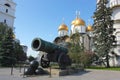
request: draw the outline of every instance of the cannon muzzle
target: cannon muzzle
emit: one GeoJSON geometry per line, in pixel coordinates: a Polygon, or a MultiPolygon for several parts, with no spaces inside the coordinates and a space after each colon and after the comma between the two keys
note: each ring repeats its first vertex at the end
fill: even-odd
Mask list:
{"type": "Polygon", "coordinates": [[[32,46],[31,44],[33,50],[38,51],[42,51],[48,53],[54,53],[54,51],[59,50],[65,53],[68,53],[68,50],[65,48],[57,45],[43,40],[39,38],[35,38],[32,42],[32,46]]]}

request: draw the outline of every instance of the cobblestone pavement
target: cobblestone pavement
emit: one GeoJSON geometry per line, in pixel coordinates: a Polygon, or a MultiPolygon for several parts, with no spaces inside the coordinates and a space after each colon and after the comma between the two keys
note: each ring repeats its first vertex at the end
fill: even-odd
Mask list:
{"type": "Polygon", "coordinates": [[[9,68],[0,68],[0,80],[120,80],[120,71],[112,71],[98,70],[86,70],[73,75],[65,76],[59,76],[61,77],[53,75],[52,75],[51,79],[49,75],[39,76],[25,77],[23,78],[22,72],[24,71],[22,70],[21,74],[19,71],[21,71],[17,68],[14,68],[13,71],[14,71],[12,76],[11,74],[11,69],[9,68]]]}

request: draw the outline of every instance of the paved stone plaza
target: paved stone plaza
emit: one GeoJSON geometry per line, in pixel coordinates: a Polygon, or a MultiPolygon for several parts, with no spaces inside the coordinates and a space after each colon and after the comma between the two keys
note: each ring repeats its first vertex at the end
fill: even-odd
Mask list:
{"type": "Polygon", "coordinates": [[[61,77],[53,75],[52,76],[50,79],[49,75],[40,76],[36,76],[28,77],[23,78],[22,72],[20,73],[18,68],[14,68],[14,72],[12,76],[10,72],[12,70],[9,68],[0,68],[0,80],[120,80],[120,71],[111,71],[97,70],[88,70],[80,72],[77,74],[66,76],[59,76],[61,77]]]}

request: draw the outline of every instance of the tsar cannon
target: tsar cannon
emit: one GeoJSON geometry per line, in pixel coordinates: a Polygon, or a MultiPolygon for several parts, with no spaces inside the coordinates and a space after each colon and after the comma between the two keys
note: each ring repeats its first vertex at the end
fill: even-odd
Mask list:
{"type": "Polygon", "coordinates": [[[33,50],[37,51],[41,51],[46,53],[47,54],[43,54],[40,61],[40,65],[44,68],[46,68],[50,66],[50,62],[57,62],[58,63],[60,68],[63,69],[64,69],[68,66],[71,65],[71,60],[67,54],[68,53],[68,49],[55,44],[41,39],[42,38],[35,38],[32,42],[31,46],[33,50]]]}
{"type": "Polygon", "coordinates": [[[53,43],[48,42],[43,40],[39,38],[35,38],[32,42],[31,46],[33,50],[37,51],[44,52],[44,54],[41,54],[43,55],[38,58],[41,60],[33,60],[30,64],[30,65],[24,73],[24,75],[35,75],[33,74],[37,75],[42,74],[46,74],[46,72],[41,68],[48,68],[50,66],[50,62],[57,62],[59,65],[60,69],[66,69],[67,66],[71,65],[71,60],[67,54],[68,52],[67,48],[62,47],[53,43]],[[38,66],[40,65],[41,67],[38,66]]]}

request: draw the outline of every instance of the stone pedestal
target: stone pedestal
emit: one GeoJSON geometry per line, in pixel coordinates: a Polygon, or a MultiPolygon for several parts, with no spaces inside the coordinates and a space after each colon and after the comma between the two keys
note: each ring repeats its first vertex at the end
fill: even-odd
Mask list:
{"type": "MultiPolygon", "coordinates": [[[[80,69],[68,69],[64,70],[56,69],[51,69],[51,75],[54,76],[62,76],[71,75],[80,71],[83,71],[80,69]]],[[[47,69],[49,73],[50,73],[50,69],[47,69]]]]}

